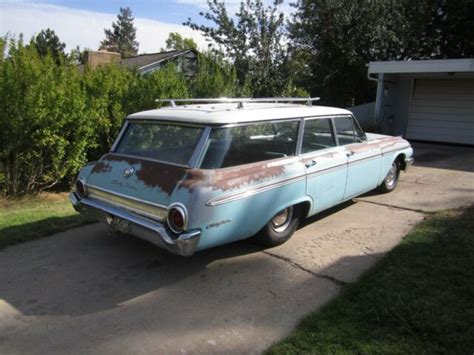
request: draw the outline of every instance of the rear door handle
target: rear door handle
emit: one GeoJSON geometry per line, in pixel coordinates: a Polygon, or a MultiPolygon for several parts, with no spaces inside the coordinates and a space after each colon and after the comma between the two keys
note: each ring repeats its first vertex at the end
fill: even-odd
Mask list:
{"type": "Polygon", "coordinates": [[[317,164],[317,161],[313,159],[314,160],[309,161],[311,162],[305,163],[305,167],[308,168],[309,168],[317,164]]]}
{"type": "Polygon", "coordinates": [[[346,156],[349,157],[353,156],[355,153],[354,151],[349,151],[351,152],[346,152],[346,156]]]}

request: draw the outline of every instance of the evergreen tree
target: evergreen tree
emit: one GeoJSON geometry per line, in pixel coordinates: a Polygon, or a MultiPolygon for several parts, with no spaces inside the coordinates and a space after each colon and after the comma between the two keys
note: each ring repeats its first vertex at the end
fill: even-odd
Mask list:
{"type": "Polygon", "coordinates": [[[45,30],[43,30],[35,37],[34,44],[38,53],[42,58],[49,54],[52,55],[56,63],[59,64],[65,56],[64,50],[66,45],[62,42],[56,34],[54,30],[48,28],[45,30]]]}
{"type": "Polygon", "coordinates": [[[105,49],[109,51],[120,53],[123,58],[129,57],[137,54],[138,50],[139,44],[136,40],[136,29],[134,26],[134,20],[130,8],[126,7],[127,8],[120,8],[120,12],[117,16],[117,22],[112,23],[112,29],[106,29],[104,30],[106,38],[100,43],[100,49],[105,49]]]}

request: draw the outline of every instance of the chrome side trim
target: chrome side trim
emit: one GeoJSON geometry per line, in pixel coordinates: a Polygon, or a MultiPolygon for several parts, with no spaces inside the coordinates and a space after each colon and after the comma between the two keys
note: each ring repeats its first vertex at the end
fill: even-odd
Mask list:
{"type": "Polygon", "coordinates": [[[299,181],[303,180],[307,177],[304,175],[301,175],[282,180],[268,184],[263,184],[250,188],[245,191],[236,193],[219,196],[209,200],[206,203],[207,206],[214,206],[226,203],[231,202],[244,198],[268,191],[272,189],[287,185],[299,181]]]}
{"type": "Polygon", "coordinates": [[[347,167],[347,163],[342,163],[344,164],[339,164],[334,166],[318,170],[307,174],[307,178],[313,178],[317,176],[332,172],[339,170],[343,168],[347,167]]]}
{"type": "Polygon", "coordinates": [[[410,145],[409,145],[389,150],[385,150],[385,152],[382,148],[382,156],[383,156],[390,153],[400,151],[405,149],[410,148],[410,145]]]}
{"type": "Polygon", "coordinates": [[[377,154],[370,156],[361,158],[359,159],[355,159],[348,162],[349,166],[358,164],[363,162],[367,160],[370,160],[381,157],[383,155],[379,154],[377,154]]]}

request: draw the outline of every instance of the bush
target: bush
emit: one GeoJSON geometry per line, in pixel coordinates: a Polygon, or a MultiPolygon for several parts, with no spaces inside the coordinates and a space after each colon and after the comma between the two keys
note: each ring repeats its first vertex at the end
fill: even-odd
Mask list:
{"type": "Polygon", "coordinates": [[[76,173],[86,160],[86,151],[94,134],[94,122],[89,119],[86,97],[78,72],[75,67],[68,65],[57,65],[51,56],[40,57],[32,41],[25,46],[22,39],[18,40],[4,38],[0,47],[4,47],[8,40],[8,57],[0,61],[0,144],[0,161],[4,171],[3,195],[20,195],[44,190],[57,184],[64,178],[76,173]]]}
{"type": "MultiPolygon", "coordinates": [[[[21,195],[39,192],[54,186],[68,186],[73,180],[78,171],[87,161],[96,160],[109,150],[121,127],[126,116],[132,113],[158,107],[156,98],[180,98],[195,97],[250,96],[251,90],[249,83],[242,86],[237,85],[235,69],[217,54],[199,54],[197,75],[189,81],[171,65],[149,74],[141,75],[135,70],[126,69],[115,64],[105,65],[93,69],[86,67],[83,74],[74,65],[63,61],[55,61],[50,54],[39,55],[33,40],[26,44],[21,39],[0,38],[0,49],[3,54],[7,46],[7,56],[0,55],[0,154],[0,186],[3,195],[21,195]]],[[[291,95],[301,94],[302,90],[290,84],[281,91],[291,95]]]]}

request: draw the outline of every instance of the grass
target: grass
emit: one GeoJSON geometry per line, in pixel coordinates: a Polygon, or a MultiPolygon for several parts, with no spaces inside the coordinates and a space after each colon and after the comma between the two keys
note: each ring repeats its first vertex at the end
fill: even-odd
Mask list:
{"type": "Polygon", "coordinates": [[[297,354],[306,353],[329,354],[403,354],[407,353],[426,354],[440,353],[461,354],[474,354],[474,206],[466,209],[444,211],[434,214],[421,223],[395,248],[355,283],[344,287],[341,294],[318,311],[304,318],[297,328],[285,339],[268,350],[267,354],[297,354]]]}
{"type": "Polygon", "coordinates": [[[90,220],[74,211],[68,199],[67,194],[42,194],[38,196],[20,199],[0,199],[0,250],[8,246],[35,239],[47,236],[91,222],[90,220]]]}

